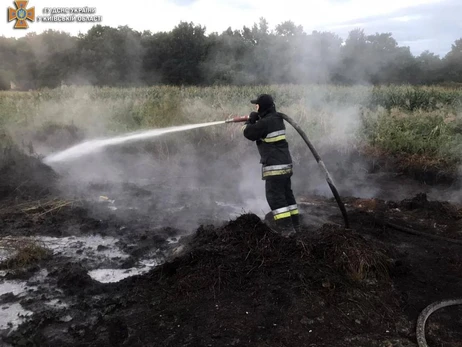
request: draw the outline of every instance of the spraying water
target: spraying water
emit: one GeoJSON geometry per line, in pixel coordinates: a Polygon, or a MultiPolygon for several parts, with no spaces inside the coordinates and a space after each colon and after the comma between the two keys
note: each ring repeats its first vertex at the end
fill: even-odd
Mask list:
{"type": "Polygon", "coordinates": [[[223,124],[227,121],[218,121],[214,122],[178,126],[137,132],[105,139],[92,140],[83,142],[63,151],[47,156],[43,161],[47,164],[55,162],[64,161],[77,158],[90,153],[98,151],[109,146],[150,138],[162,135],[168,133],[184,131],[192,129],[215,125],[219,124],[223,124]]]}

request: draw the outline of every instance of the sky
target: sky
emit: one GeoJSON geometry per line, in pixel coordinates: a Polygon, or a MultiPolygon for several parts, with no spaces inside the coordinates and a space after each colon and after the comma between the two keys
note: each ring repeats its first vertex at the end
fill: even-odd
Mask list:
{"type": "MultiPolygon", "coordinates": [[[[428,50],[443,57],[450,49],[455,40],[462,38],[462,0],[289,0],[278,1],[266,0],[156,0],[137,2],[98,0],[30,0],[27,7],[35,7],[36,16],[44,16],[43,9],[57,7],[92,7],[97,10],[93,15],[100,15],[102,20],[98,24],[114,27],[125,25],[137,31],[149,30],[153,32],[172,30],[181,21],[192,22],[206,28],[206,33],[216,32],[220,33],[230,27],[234,30],[246,26],[250,27],[259,22],[259,17],[265,17],[271,29],[283,22],[289,20],[303,27],[306,33],[310,33],[314,30],[335,32],[345,40],[350,30],[361,28],[368,34],[390,32],[400,46],[409,46],[413,55],[419,55],[422,51],[428,50]]],[[[21,37],[31,32],[39,33],[49,29],[65,31],[73,35],[86,32],[96,23],[58,22],[29,22],[29,29],[14,29],[14,22],[3,21],[0,25],[0,35],[8,37],[21,37]]],[[[14,1],[5,0],[5,7],[14,7],[14,1]]]]}

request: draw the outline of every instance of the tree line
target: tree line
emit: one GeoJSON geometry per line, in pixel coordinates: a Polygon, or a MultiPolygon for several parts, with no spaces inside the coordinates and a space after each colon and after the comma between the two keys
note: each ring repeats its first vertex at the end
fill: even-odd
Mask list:
{"type": "Polygon", "coordinates": [[[262,18],[251,27],[244,26],[241,30],[228,29],[221,33],[205,34],[206,27],[182,21],[169,32],[138,32],[126,26],[113,27],[98,25],[93,26],[87,33],[73,36],[65,32],[49,30],[41,34],[31,33],[19,39],[0,37],[0,89],[8,89],[12,86],[18,89],[54,88],[64,84],[107,86],[137,86],[163,84],[174,85],[247,85],[293,83],[330,83],[346,85],[365,83],[370,84],[423,84],[462,83],[462,38],[455,41],[450,51],[442,58],[427,50],[418,56],[412,55],[409,48],[400,46],[390,33],[367,34],[361,29],[351,30],[345,41],[334,33],[314,31],[308,35],[301,26],[287,20],[270,30],[266,20],[262,18]]]}

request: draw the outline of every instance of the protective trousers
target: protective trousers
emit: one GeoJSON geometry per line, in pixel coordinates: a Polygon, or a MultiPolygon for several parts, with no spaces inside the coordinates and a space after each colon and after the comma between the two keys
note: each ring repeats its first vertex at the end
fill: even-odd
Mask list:
{"type": "Polygon", "coordinates": [[[271,209],[275,224],[279,227],[284,230],[293,228],[298,233],[300,226],[299,213],[298,208],[291,186],[291,177],[272,177],[265,180],[266,199],[271,209]]]}

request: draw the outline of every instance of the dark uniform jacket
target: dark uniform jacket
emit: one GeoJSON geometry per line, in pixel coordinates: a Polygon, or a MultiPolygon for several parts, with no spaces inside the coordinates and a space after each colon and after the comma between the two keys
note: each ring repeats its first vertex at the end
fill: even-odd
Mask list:
{"type": "Polygon", "coordinates": [[[279,112],[272,108],[260,114],[260,119],[255,123],[246,122],[243,128],[243,133],[246,138],[252,141],[256,141],[257,147],[261,157],[260,163],[262,164],[262,179],[265,180],[274,177],[288,177],[292,176],[292,159],[289,150],[289,146],[286,140],[286,130],[284,120],[279,112]]]}

